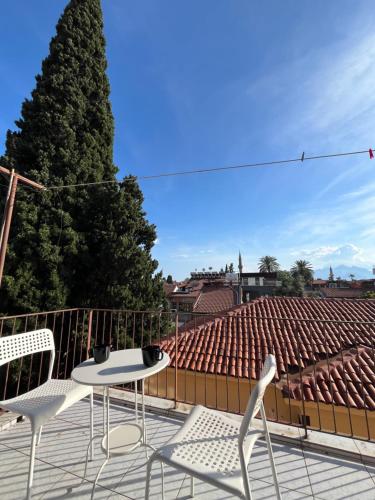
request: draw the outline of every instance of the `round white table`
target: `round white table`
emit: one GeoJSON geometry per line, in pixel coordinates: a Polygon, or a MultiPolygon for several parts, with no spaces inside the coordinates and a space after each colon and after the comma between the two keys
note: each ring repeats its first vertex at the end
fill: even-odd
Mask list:
{"type": "MultiPolygon", "coordinates": [[[[163,358],[151,367],[146,367],[143,362],[141,349],[128,349],[119,351],[111,352],[109,358],[105,363],[97,364],[92,358],[80,364],[72,371],[71,378],[79,384],[103,387],[103,425],[102,450],[106,454],[106,458],[99,470],[93,486],[91,498],[93,498],[96,485],[101,473],[111,456],[129,453],[142,444],[148,447],[145,420],[144,391],[144,379],[156,374],[168,366],[170,360],[167,353],[163,353],[163,358]],[[135,381],[135,422],[122,424],[110,429],[109,406],[109,390],[110,386],[130,383],[135,381]],[[138,413],[138,400],[137,381],[142,381],[142,415],[141,424],[139,424],[138,413]]],[[[86,476],[89,448],[94,445],[91,441],[87,452],[84,478],[86,476]]]]}

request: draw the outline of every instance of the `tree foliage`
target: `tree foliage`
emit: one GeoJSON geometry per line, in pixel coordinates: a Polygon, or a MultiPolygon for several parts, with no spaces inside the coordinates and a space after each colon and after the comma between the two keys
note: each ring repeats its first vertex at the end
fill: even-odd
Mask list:
{"type": "Polygon", "coordinates": [[[24,101],[20,118],[16,123],[18,130],[7,133],[5,166],[13,167],[22,174],[47,186],[53,186],[110,181],[106,184],[36,192],[19,188],[1,297],[2,310],[8,312],[34,311],[72,306],[146,308],[155,308],[163,303],[162,279],[160,274],[155,274],[157,263],[150,255],[156,236],[155,227],[147,222],[142,208],[143,196],[134,178],[129,176],[119,185],[115,182],[117,170],[113,163],[113,144],[114,126],[109,97],[110,90],[106,72],[105,44],[100,0],[70,0],[57,25],[56,34],[51,41],[49,54],[42,64],[41,74],[36,77],[36,86],[30,98],[24,101]]]}
{"type": "Polygon", "coordinates": [[[266,273],[274,272],[278,271],[280,268],[276,257],[266,255],[260,258],[258,265],[259,272],[268,272],[266,273]]]}
{"type": "Polygon", "coordinates": [[[312,265],[307,261],[305,260],[297,260],[294,264],[291,269],[291,273],[294,278],[300,277],[305,284],[306,284],[312,281],[314,274],[312,265]]]}
{"type": "Polygon", "coordinates": [[[303,296],[304,286],[303,281],[300,276],[293,276],[291,272],[287,271],[278,271],[277,278],[281,283],[280,287],[276,290],[276,295],[287,296],[303,296]]]}

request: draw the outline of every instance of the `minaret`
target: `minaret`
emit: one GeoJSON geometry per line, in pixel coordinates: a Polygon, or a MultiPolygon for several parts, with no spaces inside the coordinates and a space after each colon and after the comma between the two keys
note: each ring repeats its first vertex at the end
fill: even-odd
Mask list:
{"type": "Polygon", "coordinates": [[[242,277],[243,267],[241,254],[239,251],[238,266],[239,271],[238,290],[238,303],[241,304],[242,304],[242,277]]]}
{"type": "Polygon", "coordinates": [[[239,252],[238,266],[240,277],[243,271],[243,267],[241,253],[239,252]]]}
{"type": "Polygon", "coordinates": [[[328,280],[330,281],[334,281],[334,274],[331,266],[330,265],[329,274],[328,280]]]}

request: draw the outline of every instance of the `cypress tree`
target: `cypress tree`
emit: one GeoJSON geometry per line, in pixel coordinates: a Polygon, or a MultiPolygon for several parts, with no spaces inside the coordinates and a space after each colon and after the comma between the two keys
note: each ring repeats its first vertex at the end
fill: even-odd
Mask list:
{"type": "MultiPolygon", "coordinates": [[[[155,227],[149,224],[142,209],[142,194],[134,178],[128,178],[119,186],[114,182],[98,186],[48,190],[41,193],[19,187],[1,296],[1,309],[5,312],[33,311],[65,307],[95,306],[110,307],[158,307],[163,301],[161,276],[154,274],[158,263],[151,258],[151,249],[156,236],[155,227]]],[[[105,41],[103,34],[103,21],[100,0],[71,0],[58,21],[56,35],[51,39],[49,56],[43,61],[41,74],[36,77],[36,86],[29,99],[24,100],[20,119],[16,123],[18,130],[7,133],[5,166],[14,167],[18,172],[47,186],[106,181],[114,181],[117,170],[112,161],[114,126],[109,97],[110,88],[106,73],[105,41]]]]}
{"type": "Polygon", "coordinates": [[[156,236],[156,229],[154,225],[148,223],[142,208],[143,195],[134,177],[128,175],[120,185],[96,188],[92,200],[93,213],[90,219],[90,231],[87,237],[89,250],[82,260],[80,278],[75,284],[76,288],[72,289],[72,295],[77,298],[79,303],[92,307],[111,307],[141,310],[153,309],[166,306],[163,289],[162,273],[155,274],[158,264],[157,260],[152,259],[151,252],[156,236]],[[95,293],[89,294],[85,291],[90,289],[95,282],[95,293]],[[98,203],[102,203],[106,210],[97,210],[98,203]]]}

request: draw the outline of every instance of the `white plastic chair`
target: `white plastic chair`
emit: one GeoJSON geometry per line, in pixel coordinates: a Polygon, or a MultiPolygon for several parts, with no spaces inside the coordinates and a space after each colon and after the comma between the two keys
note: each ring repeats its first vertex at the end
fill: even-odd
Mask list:
{"type": "MultiPolygon", "coordinates": [[[[90,444],[93,437],[93,391],[92,387],[80,385],[71,380],[51,379],[55,356],[55,345],[52,331],[48,329],[42,329],[20,334],[11,335],[0,338],[0,366],[18,358],[39,352],[50,351],[50,357],[48,377],[47,381],[35,389],[12,399],[0,401],[0,407],[30,418],[32,434],[27,491],[27,499],[31,499],[35,456],[35,448],[40,442],[42,427],[47,421],[86,396],[90,396],[90,444]]],[[[93,459],[93,448],[91,444],[91,459],[93,459]]]]}
{"type": "MultiPolygon", "coordinates": [[[[160,448],[150,457],[147,467],[146,490],[145,499],[149,500],[152,463],[157,460],[178,469],[191,476],[191,497],[194,497],[194,478],[197,478],[242,499],[251,500],[252,498],[249,478],[247,469],[255,442],[261,437],[265,438],[275,486],[277,499],[281,499],[271,445],[263,403],[263,397],[267,386],[273,379],[277,367],[274,355],[269,355],[266,359],[260,379],[252,392],[247,405],[246,411],[241,422],[235,419],[213,410],[208,409],[202,406],[196,406],[192,411],[182,427],[170,441],[160,448]],[[260,409],[264,429],[260,431],[251,428],[252,421],[260,409]]],[[[162,473],[162,498],[164,498],[164,482],[162,473]]]]}

